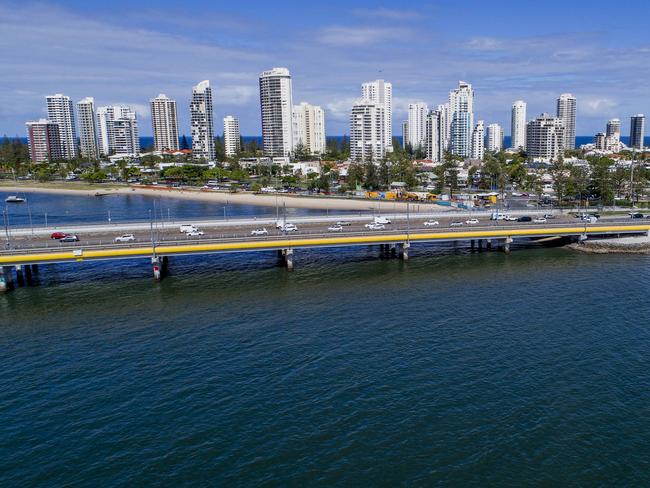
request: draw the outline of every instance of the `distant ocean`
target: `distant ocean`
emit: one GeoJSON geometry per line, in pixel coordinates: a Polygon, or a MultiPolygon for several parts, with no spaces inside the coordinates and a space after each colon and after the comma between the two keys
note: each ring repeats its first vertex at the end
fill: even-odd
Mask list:
{"type": "MultiPolygon", "coordinates": [[[[576,136],[576,147],[580,147],[582,145],[593,143],[594,136],[576,136]]],[[[153,137],[149,136],[140,137],[140,144],[142,148],[150,147],[153,146],[153,137]]],[[[248,143],[254,140],[260,147],[262,144],[262,136],[243,136],[244,143],[248,143]]],[[[504,139],[504,147],[510,147],[511,137],[507,135],[504,139]]],[[[339,135],[337,136],[328,136],[327,139],[339,141],[345,136],[339,135]]],[[[646,147],[650,147],[650,136],[644,138],[644,144],[646,147]]],[[[628,144],[629,140],[629,136],[622,136],[621,139],[623,143],[628,144]]],[[[401,145],[402,140],[402,136],[395,136],[401,145]]],[[[27,138],[25,137],[19,138],[25,143],[27,143],[27,138]]],[[[191,136],[186,136],[189,144],[191,144],[191,136]]],[[[346,135],[345,137],[350,137],[346,135]]]]}

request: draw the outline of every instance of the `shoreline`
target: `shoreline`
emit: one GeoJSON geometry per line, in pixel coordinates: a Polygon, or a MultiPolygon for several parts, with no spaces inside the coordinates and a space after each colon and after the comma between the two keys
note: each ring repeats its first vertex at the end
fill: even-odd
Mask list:
{"type": "Polygon", "coordinates": [[[574,243],[566,246],[569,249],[584,253],[593,254],[650,254],[650,236],[633,236],[629,237],[623,237],[619,238],[588,240],[582,243],[574,243]]]}
{"type": "MultiPolygon", "coordinates": [[[[62,188],[36,184],[23,185],[15,184],[5,186],[0,183],[0,191],[19,193],[41,193],[57,195],[95,196],[130,195],[156,196],[180,199],[230,204],[235,204],[274,207],[281,205],[291,208],[330,210],[376,211],[381,212],[407,212],[407,202],[403,202],[338,198],[323,196],[312,196],[308,197],[288,194],[256,194],[248,192],[228,193],[223,192],[182,189],[163,187],[157,188],[149,186],[145,187],[132,186],[116,187],[104,186],[77,188],[62,188]]],[[[425,212],[446,212],[454,209],[431,203],[421,202],[408,205],[410,212],[416,213],[425,212]]]]}

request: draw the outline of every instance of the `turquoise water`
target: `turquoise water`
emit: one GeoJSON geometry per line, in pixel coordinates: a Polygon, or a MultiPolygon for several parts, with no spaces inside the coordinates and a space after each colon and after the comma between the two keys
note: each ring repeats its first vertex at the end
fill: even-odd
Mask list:
{"type": "Polygon", "coordinates": [[[467,248],[450,246],[413,247],[410,261],[379,259],[376,247],[296,252],[296,271],[287,274],[272,253],[172,258],[171,275],[161,283],[153,282],[147,261],[41,266],[36,285],[20,288],[0,298],[0,486],[430,486],[438,483],[459,486],[643,486],[649,484],[650,343],[649,316],[650,258],[640,256],[584,255],[561,249],[518,249],[508,256],[496,252],[470,253],[467,248]]]}

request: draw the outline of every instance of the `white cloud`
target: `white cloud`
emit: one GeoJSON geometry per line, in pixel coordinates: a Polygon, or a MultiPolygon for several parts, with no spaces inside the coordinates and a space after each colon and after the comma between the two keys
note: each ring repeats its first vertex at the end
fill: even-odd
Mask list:
{"type": "Polygon", "coordinates": [[[407,29],[394,27],[370,27],[354,26],[350,27],[344,26],[330,26],[321,30],[318,37],[321,42],[327,45],[336,46],[358,46],[394,40],[404,40],[407,36],[410,37],[410,33],[407,29]]]}

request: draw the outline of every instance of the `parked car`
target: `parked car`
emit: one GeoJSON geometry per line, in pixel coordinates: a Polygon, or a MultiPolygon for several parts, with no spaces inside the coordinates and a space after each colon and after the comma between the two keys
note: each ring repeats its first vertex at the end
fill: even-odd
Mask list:
{"type": "Polygon", "coordinates": [[[454,221],[450,223],[450,227],[458,227],[463,225],[464,224],[460,221],[454,221]]]}
{"type": "Polygon", "coordinates": [[[538,217],[533,220],[534,223],[546,223],[547,221],[548,220],[544,217],[538,217]]]}
{"type": "Polygon", "coordinates": [[[467,219],[465,223],[469,225],[474,225],[479,224],[479,220],[475,218],[467,219]]]}
{"type": "Polygon", "coordinates": [[[260,229],[255,229],[251,231],[251,235],[254,236],[259,236],[268,235],[268,232],[266,228],[262,228],[260,229]]]}
{"type": "Polygon", "coordinates": [[[78,242],[79,240],[78,236],[73,234],[66,234],[65,236],[59,239],[59,242],[78,242]]]}
{"type": "Polygon", "coordinates": [[[67,234],[63,232],[57,232],[59,231],[52,233],[50,237],[52,239],[60,239],[64,238],[67,234]]]}
{"type": "Polygon", "coordinates": [[[343,229],[344,228],[340,225],[336,225],[328,227],[328,231],[335,232],[342,231],[343,229]]]}
{"type": "Polygon", "coordinates": [[[532,220],[533,219],[529,216],[519,216],[521,217],[517,218],[517,222],[531,222],[532,220]]]}
{"type": "Polygon", "coordinates": [[[350,226],[352,225],[350,221],[337,221],[336,224],[338,226],[350,226]]]}
{"type": "Polygon", "coordinates": [[[134,242],[136,239],[134,235],[132,234],[126,234],[119,236],[114,239],[114,242],[119,243],[123,243],[134,242]]]}
{"type": "Polygon", "coordinates": [[[364,226],[371,230],[383,230],[385,229],[385,225],[384,224],[374,223],[369,223],[364,226]]]}
{"type": "Polygon", "coordinates": [[[428,220],[424,222],[423,225],[428,227],[429,226],[438,226],[439,224],[440,223],[436,220],[428,220]]]}

